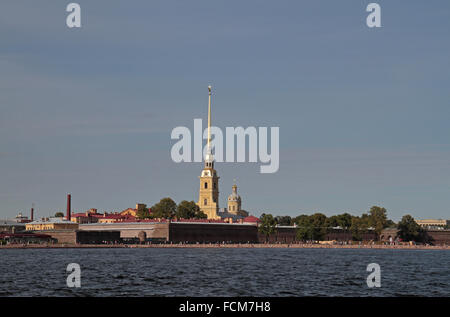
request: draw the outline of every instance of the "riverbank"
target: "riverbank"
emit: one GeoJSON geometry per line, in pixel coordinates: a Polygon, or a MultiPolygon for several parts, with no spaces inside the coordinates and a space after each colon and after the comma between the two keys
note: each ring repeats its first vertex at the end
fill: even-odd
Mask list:
{"type": "Polygon", "coordinates": [[[309,244],[151,244],[141,245],[119,244],[113,245],[101,244],[97,245],[81,244],[76,245],[62,244],[52,244],[48,245],[42,244],[11,244],[9,245],[1,245],[0,249],[31,249],[74,248],[78,249],[95,248],[250,248],[296,248],[319,249],[390,249],[394,250],[398,249],[417,250],[450,250],[450,246],[409,245],[371,245],[367,244],[357,245],[309,244]]]}

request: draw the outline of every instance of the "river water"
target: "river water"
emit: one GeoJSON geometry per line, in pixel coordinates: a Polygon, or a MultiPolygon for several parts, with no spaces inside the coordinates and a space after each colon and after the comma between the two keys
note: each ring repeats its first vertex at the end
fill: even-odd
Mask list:
{"type": "Polygon", "coordinates": [[[0,249],[0,296],[450,296],[450,250],[384,250],[350,249],[196,249],[185,248],[174,249],[143,248],[136,249],[0,249]],[[79,263],[81,270],[81,288],[70,288],[65,284],[69,273],[65,270],[69,263],[79,263]],[[381,268],[381,288],[368,288],[366,280],[369,274],[366,270],[368,263],[378,263],[381,268]]]}

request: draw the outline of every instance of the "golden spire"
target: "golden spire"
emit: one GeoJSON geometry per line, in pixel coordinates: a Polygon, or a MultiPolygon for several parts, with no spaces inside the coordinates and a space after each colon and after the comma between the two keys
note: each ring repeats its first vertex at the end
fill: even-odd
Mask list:
{"type": "Polygon", "coordinates": [[[211,147],[210,149],[211,133],[211,92],[212,88],[210,84],[208,87],[209,93],[208,110],[208,133],[207,146],[208,152],[210,155],[211,147]]]}

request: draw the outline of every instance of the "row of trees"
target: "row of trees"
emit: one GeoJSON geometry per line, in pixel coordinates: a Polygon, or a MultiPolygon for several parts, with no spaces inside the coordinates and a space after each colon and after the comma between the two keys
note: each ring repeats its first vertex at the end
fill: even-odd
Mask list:
{"type": "Polygon", "coordinates": [[[278,216],[274,217],[270,214],[262,214],[260,218],[261,222],[258,230],[265,235],[268,236],[276,232],[276,225],[280,226],[297,225],[297,236],[299,240],[323,240],[326,234],[337,227],[351,232],[353,240],[360,241],[363,233],[371,229],[379,236],[383,229],[390,227],[399,229],[398,236],[405,241],[424,241],[425,237],[425,232],[415,221],[413,217],[409,215],[405,215],[397,225],[387,217],[387,212],[385,208],[377,206],[372,206],[368,213],[364,213],[360,216],[355,216],[348,213],[345,213],[328,217],[321,213],[317,213],[310,215],[303,214],[293,218],[289,216],[278,216]]]}
{"type": "Polygon", "coordinates": [[[137,211],[137,217],[141,219],[163,218],[170,219],[174,218],[174,217],[186,219],[205,219],[207,218],[206,214],[201,211],[197,204],[193,201],[189,201],[183,200],[177,205],[171,198],[167,197],[162,199],[157,203],[150,208],[150,209],[143,206],[140,206],[137,211]]]}

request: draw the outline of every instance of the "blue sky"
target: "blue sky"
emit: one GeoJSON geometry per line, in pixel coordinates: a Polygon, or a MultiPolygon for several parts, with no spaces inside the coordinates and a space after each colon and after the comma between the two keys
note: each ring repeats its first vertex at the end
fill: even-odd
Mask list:
{"type": "Polygon", "coordinates": [[[382,29],[370,29],[365,25],[367,1],[169,1],[78,1],[82,10],[82,29],[70,29],[65,25],[67,1],[10,1],[0,3],[0,218],[15,216],[19,210],[28,214],[31,203],[35,203],[38,217],[64,210],[66,193],[72,193],[74,211],[96,208],[100,211],[122,210],[139,202],[151,205],[168,195],[176,201],[198,199],[198,179],[202,163],[172,163],[170,131],[177,126],[193,127],[193,118],[207,118],[207,84],[214,85],[213,119],[216,126],[280,126],[280,170],[274,174],[259,174],[259,163],[216,163],[220,178],[220,206],[224,208],[234,177],[243,200],[243,208],[256,215],[266,212],[294,216],[304,213],[322,212],[328,215],[345,212],[360,214],[374,205],[385,206],[391,219],[398,220],[407,212],[418,218],[450,218],[450,88],[450,3],[446,1],[378,1],[382,9],[382,29]]]}

